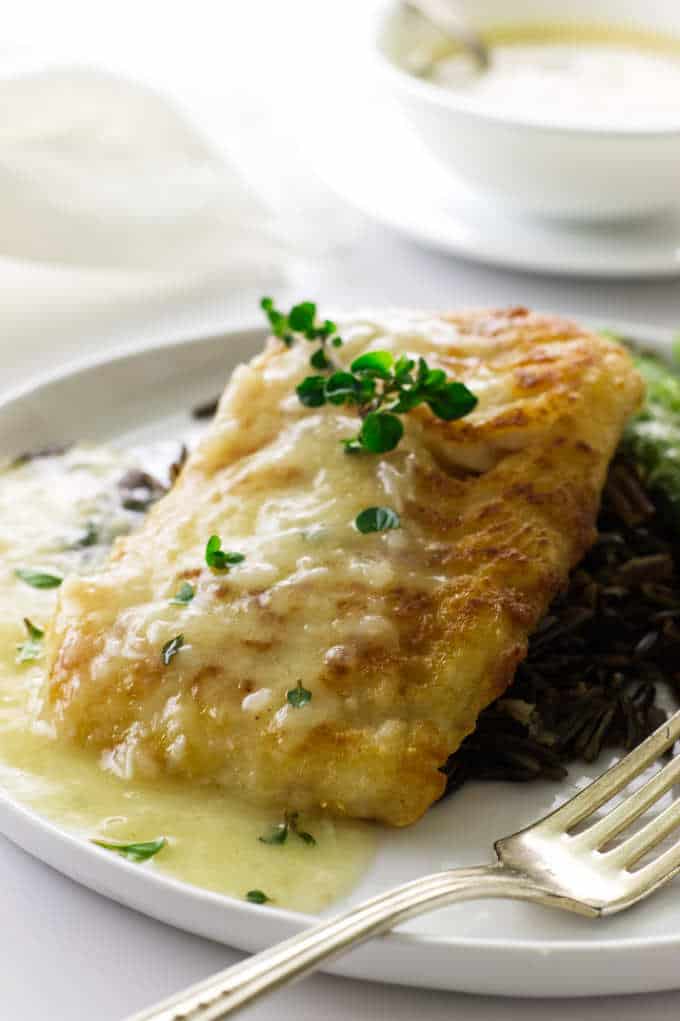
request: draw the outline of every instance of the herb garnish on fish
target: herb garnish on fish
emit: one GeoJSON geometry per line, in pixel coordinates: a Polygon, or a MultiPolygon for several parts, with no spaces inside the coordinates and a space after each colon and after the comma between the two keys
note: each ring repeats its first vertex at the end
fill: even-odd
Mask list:
{"type": "Polygon", "coordinates": [[[309,300],[295,305],[286,315],[276,308],[272,298],[265,297],[261,299],[260,305],[268,318],[273,334],[280,339],[287,347],[291,347],[298,339],[304,339],[310,342],[318,341],[320,345],[310,358],[310,365],[319,370],[331,369],[333,365],[326,348],[328,343],[337,348],[343,345],[342,338],[338,335],[336,323],[327,319],[317,322],[317,305],[309,300]]]}
{"type": "Polygon", "coordinates": [[[326,404],[355,405],[363,422],[357,435],[345,441],[346,453],[386,453],[395,448],[403,436],[403,424],[398,417],[425,402],[435,416],[449,422],[471,413],[478,400],[463,383],[447,379],[444,370],[430,368],[423,357],[416,361],[403,355],[396,359],[389,351],[370,351],[352,361],[349,371],[337,370],[328,356],[326,345],[341,346],[344,341],[337,335],[335,323],[326,319],[317,325],[317,305],[311,301],[295,305],[287,315],[276,309],[271,298],[262,298],[261,305],[269,320],[273,333],[289,348],[299,337],[319,341],[321,346],[310,359],[311,365],[321,371],[333,371],[328,375],[307,376],[296,388],[299,400],[306,407],[315,408],[326,404]]]}
{"type": "Polygon", "coordinates": [[[183,634],[178,634],[164,644],[161,650],[161,657],[164,665],[168,666],[173,658],[177,655],[180,650],[184,645],[185,641],[183,634]]]}
{"type": "Polygon", "coordinates": [[[403,435],[403,425],[399,417],[424,402],[438,418],[449,421],[463,417],[471,412],[477,404],[477,399],[463,383],[448,380],[443,370],[430,368],[422,356],[417,362],[403,355],[396,359],[387,351],[372,351],[352,361],[349,371],[336,371],[328,377],[308,376],[297,388],[298,397],[305,406],[316,407],[329,403],[355,405],[363,422],[357,435],[345,441],[346,453],[384,453],[396,448],[403,435]]]}
{"type": "Polygon", "coordinates": [[[369,507],[360,512],[355,519],[355,525],[358,531],[364,534],[375,532],[380,532],[400,528],[401,524],[399,516],[396,511],[388,507],[369,507]]]}
{"type": "Polygon", "coordinates": [[[38,589],[49,589],[59,587],[62,583],[62,578],[53,574],[29,569],[20,568],[15,570],[14,575],[32,587],[38,589]]]}
{"type": "Polygon", "coordinates": [[[223,551],[221,547],[221,538],[217,535],[212,535],[207,542],[205,552],[205,560],[207,565],[215,570],[228,571],[230,567],[239,563],[245,560],[245,555],[237,552],[231,552],[223,551]]]}
{"type": "Polygon", "coordinates": [[[296,687],[287,692],[287,703],[296,708],[300,708],[309,703],[312,699],[312,692],[304,687],[301,680],[298,680],[296,687]]]}
{"type": "Polygon", "coordinates": [[[20,663],[32,661],[38,659],[42,653],[43,648],[42,643],[44,636],[44,631],[32,623],[30,619],[25,617],[23,622],[27,633],[27,640],[17,645],[17,651],[16,662],[20,663]]]}
{"type": "Polygon", "coordinates": [[[174,596],[168,601],[174,605],[185,605],[192,601],[195,595],[195,589],[189,582],[184,581],[174,596]]]}

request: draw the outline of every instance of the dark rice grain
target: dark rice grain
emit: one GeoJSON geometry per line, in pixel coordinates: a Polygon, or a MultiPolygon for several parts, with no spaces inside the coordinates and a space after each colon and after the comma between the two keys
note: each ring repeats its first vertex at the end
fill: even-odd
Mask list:
{"type": "Polygon", "coordinates": [[[470,778],[521,781],[565,778],[568,764],[577,760],[594,761],[605,747],[629,751],[664,721],[667,715],[659,703],[659,694],[664,688],[680,696],[680,543],[645,490],[633,464],[619,456],[611,467],[598,521],[598,540],[571,577],[567,589],[555,602],[529,642],[529,651],[506,694],[481,714],[477,727],[445,765],[448,794],[470,778]]]}

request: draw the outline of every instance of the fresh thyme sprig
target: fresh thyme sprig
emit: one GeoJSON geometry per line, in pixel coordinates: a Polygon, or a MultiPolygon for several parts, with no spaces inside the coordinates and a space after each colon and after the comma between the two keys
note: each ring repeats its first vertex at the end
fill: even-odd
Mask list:
{"type": "Polygon", "coordinates": [[[321,371],[333,369],[333,364],[328,355],[327,347],[328,343],[335,347],[340,347],[343,342],[337,331],[337,325],[332,321],[327,319],[317,322],[317,304],[307,301],[294,305],[287,315],[275,307],[272,297],[263,297],[260,304],[268,319],[273,332],[287,347],[291,347],[297,340],[303,338],[310,342],[318,341],[320,345],[310,358],[310,363],[313,368],[321,371]]]}
{"type": "Polygon", "coordinates": [[[332,320],[317,321],[317,304],[308,301],[296,304],[287,315],[278,310],[270,297],[263,297],[260,303],[275,334],[288,348],[301,338],[321,344],[309,359],[312,367],[327,374],[307,376],[296,388],[299,400],[306,407],[319,407],[327,403],[355,405],[363,422],[357,435],[345,441],[346,453],[384,453],[396,448],[403,435],[403,424],[397,416],[405,414],[423,402],[438,418],[449,421],[465,416],[477,405],[477,399],[463,383],[447,379],[444,370],[430,368],[424,358],[420,357],[417,362],[406,355],[396,358],[388,351],[374,351],[364,354],[353,361],[349,371],[337,370],[328,355],[327,344],[340,347],[343,342],[332,320]]]}
{"type": "Polygon", "coordinates": [[[337,371],[328,376],[309,376],[296,387],[299,399],[306,407],[318,407],[327,403],[356,405],[363,421],[358,434],[344,442],[347,453],[382,453],[394,449],[402,438],[404,426],[397,416],[405,414],[424,402],[438,418],[449,421],[465,416],[477,405],[477,399],[463,383],[448,380],[443,370],[430,368],[424,358],[420,357],[417,362],[404,354],[395,359],[389,351],[372,351],[353,360],[349,371],[337,371]]]}

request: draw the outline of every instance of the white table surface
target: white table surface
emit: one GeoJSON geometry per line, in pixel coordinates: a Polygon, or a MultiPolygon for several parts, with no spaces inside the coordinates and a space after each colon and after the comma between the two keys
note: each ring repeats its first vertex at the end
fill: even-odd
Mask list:
{"type": "MultiPolygon", "coordinates": [[[[0,960],[0,1018],[10,1021],[119,1021],[131,1012],[240,958],[237,953],[156,923],[77,886],[0,838],[2,933],[0,960]]],[[[230,4],[191,4],[193,23],[157,4],[93,5],[71,1],[52,6],[25,0],[4,24],[3,47],[9,53],[30,43],[44,53],[75,56],[141,76],[172,89],[194,109],[204,110],[217,138],[220,98],[243,66],[243,54],[262,53],[257,27],[267,23],[269,40],[300,39],[293,51],[304,55],[304,38],[323,20],[337,14],[337,4],[299,0],[285,4],[250,0],[247,15],[231,20],[225,13],[230,4]],[[192,33],[198,44],[187,53],[185,41],[192,33]],[[156,34],[162,9],[164,14],[162,39],[156,34]]],[[[659,325],[680,326],[680,282],[608,283],[540,278],[480,267],[419,249],[371,223],[347,219],[352,224],[344,245],[297,265],[290,291],[335,305],[400,303],[427,306],[522,303],[576,315],[594,315],[612,320],[630,319],[659,325]]],[[[674,1019],[680,1015],[680,993],[581,1001],[501,1000],[394,987],[316,976],[250,1009],[243,1017],[287,1021],[358,1019],[389,1016],[395,1021],[468,1019],[475,1021],[522,1018],[528,1021],[626,1021],[674,1019]]],[[[210,330],[248,312],[246,304],[226,295],[224,305],[174,307],[172,316],[120,326],[109,316],[91,343],[99,349],[132,344],[138,339],[210,330]]],[[[0,332],[1,389],[87,351],[42,350],[39,360],[32,351],[16,352],[5,332],[0,332]]],[[[354,2],[341,5],[348,17],[354,2]]]]}

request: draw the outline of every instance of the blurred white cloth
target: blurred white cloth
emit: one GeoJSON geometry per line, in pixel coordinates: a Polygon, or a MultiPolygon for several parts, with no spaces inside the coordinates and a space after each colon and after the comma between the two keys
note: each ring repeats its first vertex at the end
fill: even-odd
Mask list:
{"type": "Polygon", "coordinates": [[[0,321],[0,381],[5,387],[20,377],[40,372],[58,351],[60,363],[92,352],[92,338],[113,338],[123,344],[135,341],[134,332],[154,321],[160,329],[172,323],[173,332],[190,329],[191,308],[202,307],[202,325],[213,307],[215,324],[224,319],[225,298],[232,296],[237,309],[240,294],[256,294],[281,282],[285,255],[276,239],[271,218],[236,169],[214,151],[170,103],[147,87],[105,72],[64,68],[23,74],[0,81],[0,321]]]}

